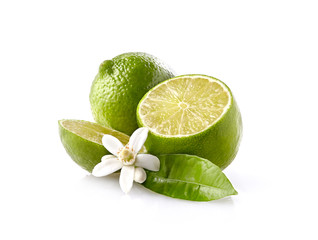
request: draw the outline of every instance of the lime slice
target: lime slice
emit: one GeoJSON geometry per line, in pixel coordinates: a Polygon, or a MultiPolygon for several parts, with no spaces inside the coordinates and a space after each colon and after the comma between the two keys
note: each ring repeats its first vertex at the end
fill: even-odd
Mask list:
{"type": "Polygon", "coordinates": [[[95,165],[100,162],[102,157],[105,155],[110,154],[102,144],[102,137],[106,134],[112,135],[121,141],[125,146],[129,140],[129,136],[127,135],[112,129],[104,127],[98,124],[86,121],[80,120],[59,120],[59,131],[61,140],[67,152],[70,156],[76,163],[87,171],[91,172],[95,165]]]}
{"type": "Polygon", "coordinates": [[[138,106],[137,111],[137,117],[139,125],[147,127],[151,130],[145,145],[149,152],[155,154],[160,154],[183,153],[196,155],[208,159],[223,169],[231,163],[237,153],[241,137],[242,128],[242,124],[240,112],[229,88],[221,81],[212,77],[201,75],[184,75],[167,80],[154,87],[143,97],[138,106]]]}

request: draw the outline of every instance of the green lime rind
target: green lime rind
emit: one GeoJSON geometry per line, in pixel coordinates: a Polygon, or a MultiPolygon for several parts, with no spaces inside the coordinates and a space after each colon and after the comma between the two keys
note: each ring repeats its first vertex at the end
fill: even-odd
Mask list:
{"type": "Polygon", "coordinates": [[[90,94],[89,96],[92,114],[96,122],[100,124],[130,135],[138,128],[136,117],[136,109],[139,101],[147,91],[159,83],[174,76],[170,68],[157,58],[149,54],[140,52],[131,52],[119,55],[110,60],[107,60],[100,64],[99,70],[92,84],[90,94]]]}
{"type": "Polygon", "coordinates": [[[160,162],[160,170],[157,172],[147,171],[147,180],[141,185],[157,193],[165,195],[174,198],[196,201],[208,201],[220,199],[232,195],[236,195],[237,193],[229,180],[218,166],[205,159],[195,156],[180,154],[172,154],[168,155],[158,155],[160,162]]]}
{"type": "Polygon", "coordinates": [[[59,133],[61,141],[66,151],[76,164],[91,173],[95,165],[99,163],[104,155],[110,154],[102,144],[101,138],[105,134],[109,134],[114,136],[118,138],[123,144],[127,144],[129,140],[129,136],[114,130],[98,125],[100,124],[92,123],[87,121],[79,120],[70,120],[64,119],[58,121],[59,129],[59,133]]]}
{"type": "MultiPolygon", "coordinates": [[[[202,132],[184,137],[172,136],[168,136],[168,137],[149,131],[148,137],[145,146],[148,152],[155,155],[166,154],[184,154],[195,155],[209,160],[221,168],[224,169],[233,161],[238,151],[242,135],[242,120],[240,111],[231,91],[228,86],[218,79],[206,75],[196,74],[188,74],[169,79],[159,84],[162,84],[173,79],[190,76],[206,77],[214,79],[222,83],[226,87],[230,94],[230,105],[226,112],[211,126],[202,132]]],[[[138,104],[137,111],[137,122],[140,127],[146,127],[139,115],[140,106],[143,101],[152,90],[151,88],[145,95],[138,104]]]]}

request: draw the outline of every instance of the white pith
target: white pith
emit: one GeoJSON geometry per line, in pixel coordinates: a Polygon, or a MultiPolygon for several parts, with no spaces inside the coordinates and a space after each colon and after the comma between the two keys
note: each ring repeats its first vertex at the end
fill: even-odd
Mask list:
{"type": "MultiPolygon", "coordinates": [[[[165,137],[181,137],[195,135],[206,130],[216,123],[227,111],[231,105],[232,97],[227,87],[221,82],[215,79],[206,76],[198,75],[191,76],[181,76],[177,78],[174,78],[163,83],[158,85],[152,89],[152,91],[147,93],[147,94],[140,104],[138,111],[141,120],[144,126],[148,127],[150,131],[157,135],[165,137]],[[163,87],[164,84],[173,96],[174,95],[178,99],[176,92],[168,87],[170,82],[175,80],[179,80],[180,78],[193,79],[199,78],[207,80],[211,83],[215,83],[222,88],[228,99],[225,105],[220,105],[212,103],[214,105],[219,109],[219,113],[222,113],[218,117],[214,117],[211,113],[208,120],[213,122],[211,124],[201,121],[202,126],[207,125],[202,129],[189,134],[180,134],[182,126],[186,123],[189,123],[189,121],[185,122],[183,118],[184,116],[184,111],[188,110],[192,113],[187,112],[188,118],[192,114],[199,113],[195,110],[195,106],[192,107],[192,111],[188,103],[184,103],[181,101],[177,102],[165,101],[165,99],[157,99],[148,96],[159,87],[163,87]],[[144,105],[146,100],[151,101],[152,99],[157,102],[161,102],[164,104],[168,104],[170,112],[176,112],[172,114],[167,118],[164,118],[163,122],[155,127],[151,127],[145,120],[145,116],[149,114],[155,115],[157,113],[151,112],[147,113],[143,116],[141,113],[142,106],[147,108],[147,105],[144,105]],[[178,134],[163,134],[157,131],[159,125],[161,129],[169,119],[174,117],[172,116],[177,113],[181,116],[179,127],[178,134]]],[[[192,90],[188,90],[188,85],[182,97],[190,94],[192,90]]],[[[195,115],[197,120],[202,120],[199,115],[195,115]]],[[[164,114],[165,111],[155,111],[164,114]]],[[[208,96],[206,99],[213,99],[208,96]]],[[[218,94],[216,90],[213,94],[218,94]]],[[[195,127],[190,131],[194,131],[195,127]]],[[[205,101],[201,103],[206,103],[205,101]]]]}

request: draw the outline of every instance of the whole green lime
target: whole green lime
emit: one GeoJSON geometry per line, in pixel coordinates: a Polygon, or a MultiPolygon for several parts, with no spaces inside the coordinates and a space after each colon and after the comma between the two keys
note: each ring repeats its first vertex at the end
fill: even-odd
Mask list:
{"type": "Polygon", "coordinates": [[[114,129],[127,134],[131,135],[136,128],[138,128],[136,117],[136,109],[140,100],[147,91],[159,83],[174,76],[170,68],[157,58],[147,53],[134,52],[118,55],[111,60],[107,60],[100,64],[99,70],[92,84],[90,94],[90,103],[93,116],[96,122],[100,124],[114,129]]]}
{"type": "Polygon", "coordinates": [[[203,75],[196,74],[174,77],[159,84],[152,89],[143,97],[138,106],[137,111],[137,116],[139,125],[150,129],[145,145],[147,151],[155,155],[180,153],[194,155],[207,159],[224,169],[232,162],[238,151],[242,134],[242,123],[240,111],[230,89],[222,82],[215,78],[203,75]]]}

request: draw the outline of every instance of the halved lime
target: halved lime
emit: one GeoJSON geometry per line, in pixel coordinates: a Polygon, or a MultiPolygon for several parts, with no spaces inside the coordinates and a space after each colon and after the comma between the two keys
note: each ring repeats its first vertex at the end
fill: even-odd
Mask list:
{"type": "Polygon", "coordinates": [[[241,137],[242,127],[241,114],[234,98],[229,88],[222,82],[215,78],[203,75],[195,75],[179,76],[165,81],[152,88],[142,99],[139,103],[137,110],[137,119],[140,126],[148,127],[150,131],[145,145],[149,153],[159,154],[182,153],[196,155],[208,159],[223,169],[231,163],[237,153],[241,137]]]}
{"type": "Polygon", "coordinates": [[[102,157],[107,154],[110,154],[102,144],[102,137],[106,134],[112,135],[121,141],[125,146],[129,140],[129,136],[127,135],[112,129],[104,127],[98,124],[86,121],[80,120],[68,120],[64,119],[59,121],[59,131],[61,140],[67,152],[74,161],[80,166],[90,172],[92,171],[96,164],[100,162],[102,157]]]}

